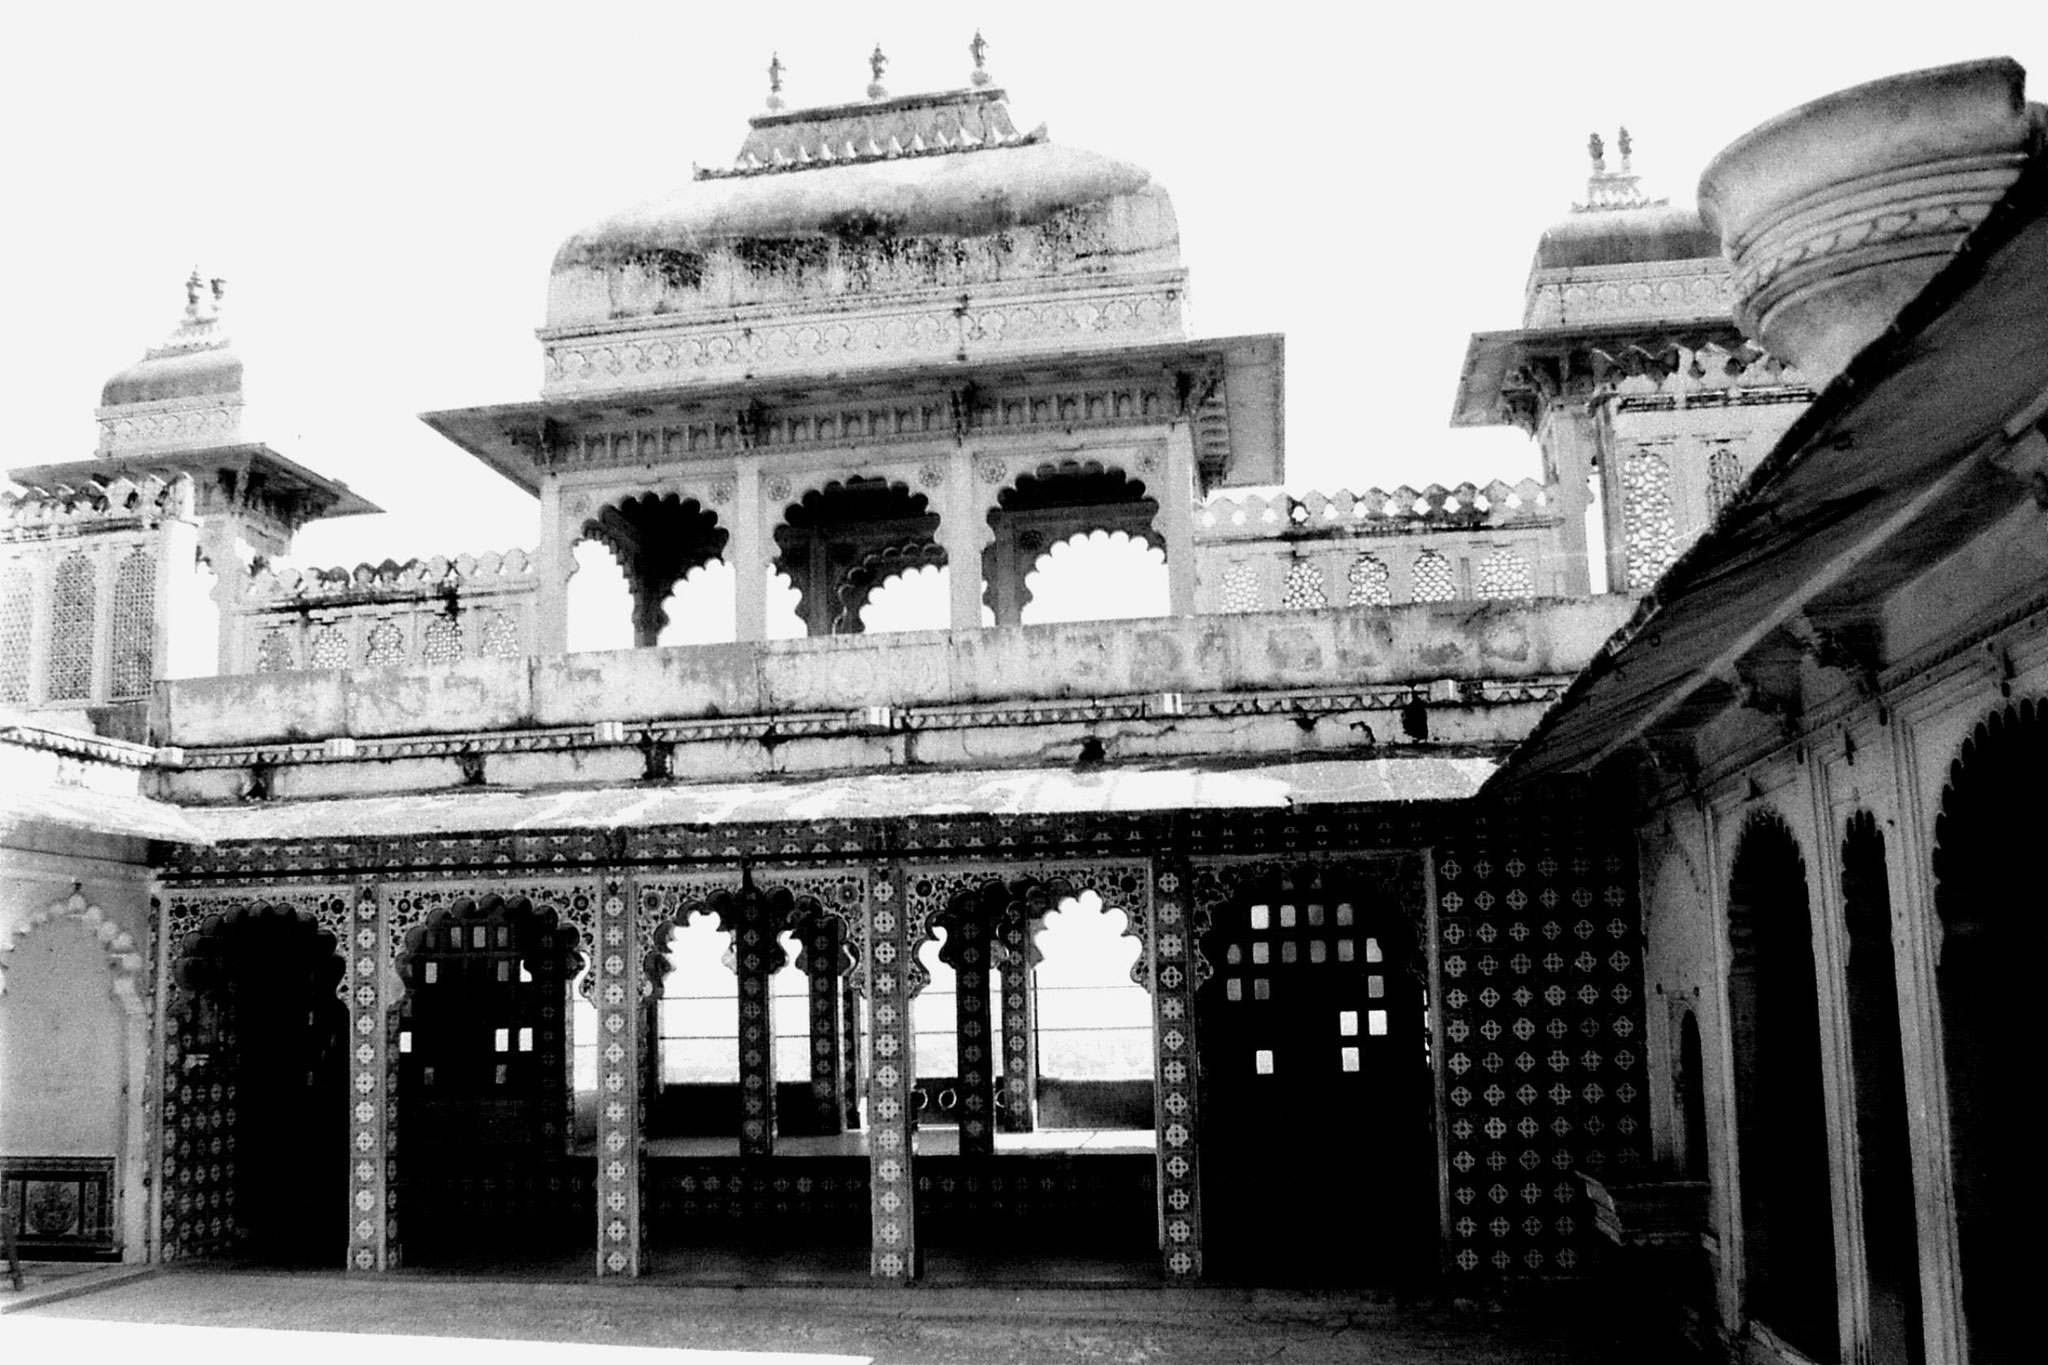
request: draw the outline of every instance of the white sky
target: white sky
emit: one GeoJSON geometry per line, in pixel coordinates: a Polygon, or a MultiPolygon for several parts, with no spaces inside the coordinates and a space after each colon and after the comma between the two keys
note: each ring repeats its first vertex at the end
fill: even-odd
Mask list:
{"type": "Polygon", "coordinates": [[[1584,191],[1586,133],[1628,125],[1647,192],[1685,201],[1710,155],[1764,117],[1845,85],[1916,67],[2004,53],[2048,74],[2048,5],[2021,3],[1556,6],[1466,3],[1389,6],[1058,3],[895,7],[856,17],[843,5],[357,3],[343,6],[116,4],[10,6],[0,104],[12,323],[0,331],[0,361],[13,429],[6,465],[89,457],[99,385],[170,330],[192,265],[228,279],[229,325],[247,365],[248,435],[349,483],[393,515],[314,527],[294,558],[324,563],[531,545],[533,503],[417,422],[418,411],[536,397],[545,276],[557,243],[578,228],[686,180],[693,162],[726,165],[763,100],[768,54],[781,52],[792,106],[860,98],[877,39],[896,94],[962,85],[977,23],[1020,125],[1148,167],[1175,195],[1197,334],[1287,333],[1289,486],[1302,489],[1533,475],[1533,448],[1515,432],[1451,432],[1446,423],[1468,333],[1515,325],[1534,239],[1584,191]]]}

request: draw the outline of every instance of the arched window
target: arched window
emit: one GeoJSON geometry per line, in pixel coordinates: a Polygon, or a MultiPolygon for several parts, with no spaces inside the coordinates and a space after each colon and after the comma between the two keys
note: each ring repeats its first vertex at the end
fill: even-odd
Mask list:
{"type": "Polygon", "coordinates": [[[1941,938],[1936,976],[1941,1017],[1964,1310],[1972,1362],[2004,1362],[2032,1358],[2034,1269],[2039,1257],[2024,1254],[2038,1239],[2048,1203],[2038,1171],[2034,1035],[2039,991],[2035,972],[2048,946],[2048,924],[2040,894],[2021,871],[2025,852],[2040,835],[2039,777],[2048,769],[2048,705],[2032,698],[2001,709],[1976,727],[1951,766],[1936,823],[1933,863],[1941,938]]]}
{"type": "Polygon", "coordinates": [[[1849,942],[1846,977],[1866,1263],[1870,1295],[1870,1360],[1873,1365],[1916,1365],[1923,1359],[1917,1238],[1902,1046],[1884,840],[1875,817],[1865,810],[1850,818],[1842,847],[1842,887],[1849,942]]]}
{"type": "Polygon", "coordinates": [[[1707,1179],[1707,1139],[1702,1048],[1697,1016],[1687,1009],[1681,1017],[1678,1071],[1675,1084],[1679,1123],[1679,1169],[1688,1179],[1701,1180],[1707,1179]]]}
{"type": "Polygon", "coordinates": [[[1816,972],[1803,858],[1789,829],[1775,817],[1759,816],[1746,828],[1735,856],[1727,898],[1730,947],[1729,1009],[1733,1047],[1747,1311],[1816,1361],[1834,1361],[1839,1353],[1830,1177],[1824,1108],[1816,972]]]}
{"type": "Polygon", "coordinates": [[[669,972],[664,982],[659,1009],[659,1076],[663,1086],[738,1084],[739,988],[733,960],[731,934],[719,926],[716,916],[708,911],[694,914],[670,932],[667,949],[669,972]]]}
{"type": "Polygon", "coordinates": [[[1128,916],[1121,910],[1107,909],[1091,890],[1046,915],[1036,940],[1039,960],[1033,969],[1040,1127],[1151,1129],[1153,1058],[1152,1002],[1149,992],[1131,978],[1143,950],[1136,939],[1125,934],[1128,916]]]}

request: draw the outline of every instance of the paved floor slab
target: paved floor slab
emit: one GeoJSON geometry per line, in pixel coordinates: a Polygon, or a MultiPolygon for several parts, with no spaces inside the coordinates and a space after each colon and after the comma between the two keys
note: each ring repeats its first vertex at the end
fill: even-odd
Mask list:
{"type": "Polygon", "coordinates": [[[1592,1313],[1540,1309],[1489,1312],[1428,1302],[1402,1303],[1366,1295],[1217,1290],[711,1289],[625,1283],[540,1283],[421,1277],[173,1271],[0,1317],[8,1358],[78,1360],[125,1358],[115,1352],[170,1350],[173,1358],[315,1365],[429,1361],[439,1365],[870,1365],[1057,1365],[1061,1362],[1180,1365],[1283,1361],[1291,1365],[1584,1365],[1672,1357],[1624,1343],[1592,1313]]]}

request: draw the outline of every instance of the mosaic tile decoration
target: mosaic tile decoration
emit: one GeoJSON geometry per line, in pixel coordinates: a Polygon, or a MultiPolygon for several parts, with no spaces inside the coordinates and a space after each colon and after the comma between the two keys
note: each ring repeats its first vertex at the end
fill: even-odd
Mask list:
{"type": "Polygon", "coordinates": [[[633,922],[634,899],[622,881],[606,881],[597,918],[598,947],[591,974],[599,1024],[599,1100],[597,1175],[597,1273],[601,1276],[636,1276],[640,1273],[643,1241],[641,1223],[642,1130],[639,1070],[641,1024],[640,959],[633,922]]]}
{"type": "Polygon", "coordinates": [[[875,878],[869,890],[867,987],[871,1003],[871,1061],[867,1071],[872,1235],[871,1274],[877,1279],[906,1284],[917,1272],[912,1189],[914,1118],[908,1095],[915,1075],[909,1002],[915,955],[903,895],[904,875],[896,868],[889,876],[875,878]]]}

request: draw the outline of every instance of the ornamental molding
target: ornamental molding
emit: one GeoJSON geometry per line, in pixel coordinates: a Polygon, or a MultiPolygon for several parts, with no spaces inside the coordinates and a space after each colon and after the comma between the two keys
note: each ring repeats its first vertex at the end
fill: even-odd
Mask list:
{"type": "Polygon", "coordinates": [[[238,443],[244,402],[236,396],[206,395],[100,407],[94,411],[99,428],[98,454],[119,455],[201,449],[238,443]]]}
{"type": "MultiPolygon", "coordinates": [[[[323,740],[181,749],[181,761],[160,765],[194,770],[501,754],[558,752],[664,744],[800,738],[875,734],[879,718],[866,708],[844,712],[763,715],[750,717],[626,722],[615,734],[590,725],[540,730],[527,729],[424,736],[364,737],[336,749],[323,740]]],[[[1157,694],[1072,701],[1060,700],[889,709],[885,726],[896,731],[943,731],[1026,725],[1077,724],[1157,718],[1230,718],[1251,715],[1317,716],[1397,708],[1432,697],[1427,684],[1391,684],[1379,687],[1251,693],[1177,694],[1170,705],[1157,694]]],[[[1459,699],[1466,704],[1550,700],[1561,694],[1564,679],[1483,680],[1462,685],[1459,699]]]]}
{"type": "MultiPolygon", "coordinates": [[[[932,489],[944,483],[945,471],[931,453],[950,449],[962,438],[1034,437],[1085,430],[1125,431],[1164,427],[1181,417],[1173,376],[1163,373],[1145,376],[1004,385],[962,393],[925,393],[883,401],[804,401],[756,411],[745,438],[736,414],[708,412],[665,421],[607,422],[573,434],[560,434],[545,456],[552,471],[571,477],[593,470],[717,459],[727,462],[743,451],[837,452],[868,447],[922,447],[907,467],[920,485],[932,489]]],[[[720,488],[730,489],[730,476],[703,474],[704,488],[664,480],[647,487],[718,506],[720,488]]],[[[993,453],[976,464],[984,482],[1001,482],[1006,464],[993,453]]],[[[578,494],[602,496],[602,488],[584,488],[579,479],[578,494]]],[[[793,476],[795,467],[777,465],[777,472],[793,476]]]]}
{"type": "Polygon", "coordinates": [[[958,294],[933,291],[929,297],[893,298],[888,304],[800,312],[759,305],[713,322],[648,326],[645,321],[544,332],[544,397],[597,395],[694,381],[827,372],[853,366],[1002,359],[1068,350],[1091,341],[1174,341],[1182,339],[1185,272],[1177,269],[1083,289],[1051,292],[1036,284],[1015,293],[981,289],[964,299],[958,294]]]}

